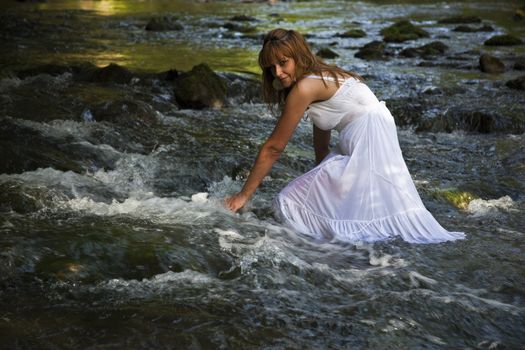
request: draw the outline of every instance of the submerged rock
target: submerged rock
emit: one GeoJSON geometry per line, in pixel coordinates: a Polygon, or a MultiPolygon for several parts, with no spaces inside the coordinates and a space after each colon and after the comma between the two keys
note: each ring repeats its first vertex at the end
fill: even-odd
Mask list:
{"type": "Polygon", "coordinates": [[[525,90],[525,76],[522,76],[515,79],[507,81],[506,86],[508,86],[510,88],[520,90],[525,90]]]}
{"type": "Polygon", "coordinates": [[[207,64],[199,64],[190,71],[179,75],[174,81],[174,96],[176,101],[181,108],[191,108],[195,109],[212,108],[220,108],[224,105],[226,97],[226,85],[218,75],[213,72],[207,64]]]}
{"type": "Polygon", "coordinates": [[[495,57],[488,54],[482,54],[479,60],[479,66],[482,72],[489,73],[500,73],[504,72],[505,68],[505,66],[503,62],[499,59],[495,57]]]}
{"type": "Polygon", "coordinates": [[[167,16],[153,18],[145,25],[145,30],[150,31],[175,31],[182,30],[183,26],[177,22],[175,17],[167,16]]]}
{"type": "Polygon", "coordinates": [[[347,38],[361,38],[366,36],[366,32],[360,29],[352,29],[343,33],[339,33],[335,35],[336,37],[347,38]]]}
{"type": "Polygon", "coordinates": [[[407,57],[418,57],[416,56],[422,57],[433,56],[442,54],[449,48],[445,44],[439,41],[435,41],[428,44],[424,45],[420,47],[412,48],[408,48],[401,51],[400,55],[407,57]]]}
{"type": "Polygon", "coordinates": [[[484,45],[491,46],[510,46],[519,45],[523,43],[521,39],[518,38],[511,35],[506,34],[504,35],[497,35],[490,38],[484,42],[484,45]]]}
{"type": "Polygon", "coordinates": [[[386,48],[384,42],[380,41],[372,41],[359,49],[355,56],[356,57],[366,60],[387,60],[389,59],[386,54],[385,48],[386,48]]]}
{"type": "Polygon", "coordinates": [[[318,56],[322,58],[332,59],[340,56],[339,55],[339,54],[328,48],[323,48],[319,50],[318,50],[316,54],[318,56]]]}
{"type": "Polygon", "coordinates": [[[481,23],[481,18],[480,18],[476,16],[470,16],[458,15],[460,16],[455,16],[442,19],[438,21],[438,23],[445,24],[455,24],[474,23],[481,23]]]}
{"type": "Polygon", "coordinates": [[[401,20],[390,26],[386,28],[383,28],[380,32],[383,36],[383,40],[386,42],[402,42],[410,40],[415,40],[420,38],[429,37],[429,33],[421,28],[414,25],[408,20],[401,20]]]}

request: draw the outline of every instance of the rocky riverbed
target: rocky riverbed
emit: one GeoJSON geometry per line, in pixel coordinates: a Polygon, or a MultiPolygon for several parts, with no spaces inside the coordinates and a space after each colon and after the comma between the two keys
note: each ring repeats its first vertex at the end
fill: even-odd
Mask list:
{"type": "Polygon", "coordinates": [[[519,2],[447,2],[442,9],[431,2],[307,2],[248,3],[228,1],[196,2],[137,2],[107,1],[5,2],[0,5],[0,39],[4,51],[0,59],[0,145],[2,152],[0,167],[0,348],[58,347],[193,348],[465,348],[519,348],[523,342],[525,281],[523,277],[525,173],[524,11],[519,2]],[[328,61],[358,72],[394,113],[403,154],[426,206],[447,229],[466,231],[466,241],[433,245],[410,245],[397,240],[373,244],[309,241],[274,221],[271,203],[276,192],[290,180],[314,166],[310,121],[301,122],[288,148],[247,209],[234,215],[223,208],[221,198],[240,189],[260,144],[271,131],[276,119],[261,102],[256,57],[262,34],[277,25],[302,31],[315,51],[328,61]]]}

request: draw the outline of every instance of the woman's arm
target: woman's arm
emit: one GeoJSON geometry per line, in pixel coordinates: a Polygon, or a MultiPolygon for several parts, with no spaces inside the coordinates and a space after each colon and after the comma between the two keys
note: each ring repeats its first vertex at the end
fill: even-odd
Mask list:
{"type": "Polygon", "coordinates": [[[272,133],[267,140],[261,147],[257,157],[249,175],[241,191],[233,196],[226,199],[226,204],[228,208],[234,212],[243,207],[256,190],[264,178],[270,171],[274,163],[279,157],[284,150],[296,127],[303,115],[308,105],[316,99],[320,88],[315,84],[306,79],[297,83],[290,92],[286,100],[283,112],[272,133]]]}
{"type": "Polygon", "coordinates": [[[330,147],[329,149],[331,134],[331,130],[323,130],[314,125],[313,128],[313,142],[315,154],[316,162],[317,165],[321,163],[321,161],[330,153],[330,147]]]}

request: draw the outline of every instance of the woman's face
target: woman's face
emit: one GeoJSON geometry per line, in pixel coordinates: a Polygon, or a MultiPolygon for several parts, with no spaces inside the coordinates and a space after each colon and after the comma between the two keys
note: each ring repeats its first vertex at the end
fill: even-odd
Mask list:
{"type": "Polygon", "coordinates": [[[280,56],[277,61],[271,67],[271,69],[273,76],[279,79],[283,87],[286,88],[290,87],[296,80],[295,74],[296,68],[296,64],[293,58],[284,56],[280,56]]]}

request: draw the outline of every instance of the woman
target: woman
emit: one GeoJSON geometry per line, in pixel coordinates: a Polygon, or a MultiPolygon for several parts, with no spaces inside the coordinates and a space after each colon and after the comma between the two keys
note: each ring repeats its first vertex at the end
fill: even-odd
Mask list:
{"type": "Polygon", "coordinates": [[[353,241],[374,241],[400,235],[407,242],[422,243],[439,242],[464,238],[463,232],[446,232],[425,208],[419,196],[402,157],[393,118],[383,102],[379,101],[357,74],[324,63],[311,52],[303,37],[294,30],[274,29],[266,35],[259,56],[259,64],[263,71],[263,97],[270,106],[284,105],[282,113],[271,135],[261,148],[251,171],[241,191],[225,200],[227,207],[235,212],[245,205],[285,148],[297,125],[308,108],[308,117],[314,122],[313,140],[317,165],[314,169],[294,180],[281,191],[276,199],[276,211],[283,221],[295,229],[315,239],[353,241]],[[340,132],[340,140],[337,151],[329,152],[330,132],[333,128],[340,132]]]}

